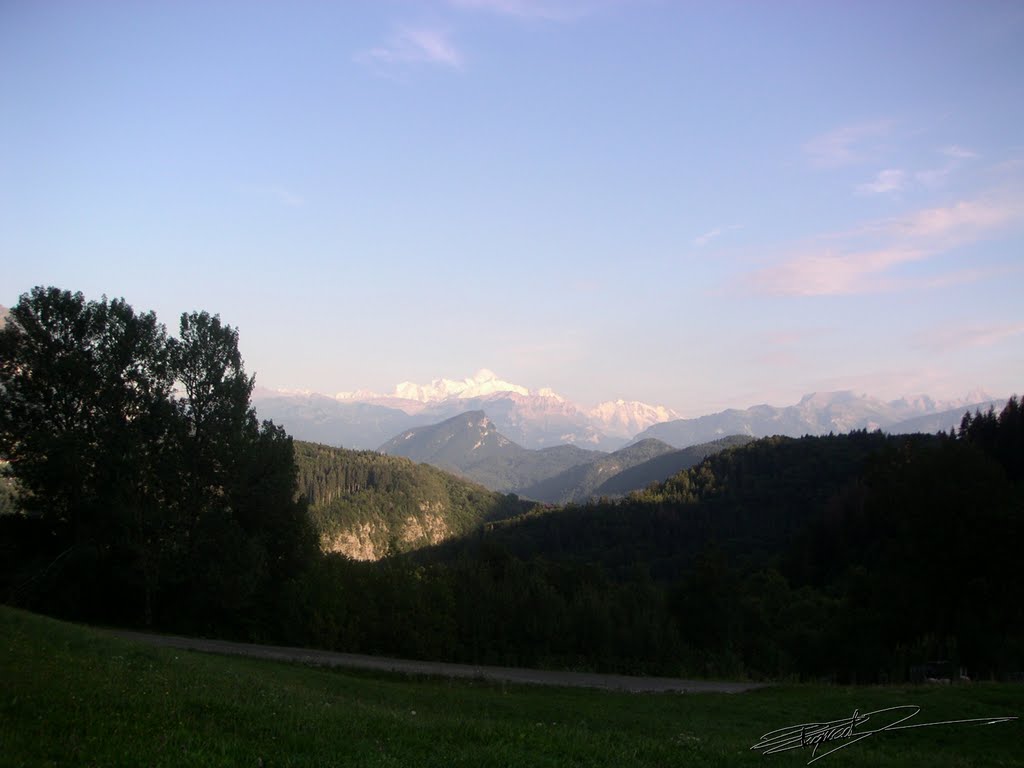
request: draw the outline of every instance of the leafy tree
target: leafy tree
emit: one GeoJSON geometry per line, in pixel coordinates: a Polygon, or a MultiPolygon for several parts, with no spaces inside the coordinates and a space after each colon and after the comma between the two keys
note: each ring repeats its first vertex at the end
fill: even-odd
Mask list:
{"type": "Polygon", "coordinates": [[[291,439],[272,423],[259,424],[249,401],[254,379],[243,371],[236,330],[205,312],[182,315],[179,339],[170,339],[153,313],[137,314],[123,299],[86,301],[81,293],[39,287],[22,296],[0,334],[0,458],[6,459],[19,489],[20,515],[5,515],[0,523],[1,547],[18,561],[2,570],[2,578],[14,591],[9,598],[70,616],[251,633],[274,623],[272,607],[315,548],[304,506],[296,501],[296,471],[291,439]]]}
{"type": "Polygon", "coordinates": [[[67,565],[95,560],[100,570],[117,571],[127,560],[145,559],[147,543],[153,539],[154,509],[163,502],[164,450],[169,428],[171,375],[167,359],[165,331],[152,313],[137,315],[124,300],[86,302],[81,294],[50,288],[36,288],[10,310],[10,320],[0,332],[0,452],[9,462],[22,490],[21,504],[28,515],[47,531],[58,557],[67,565]]]}
{"type": "Polygon", "coordinates": [[[179,337],[169,341],[169,353],[178,388],[173,404],[178,418],[180,457],[180,485],[184,511],[180,579],[175,586],[188,592],[189,600],[180,604],[188,613],[175,621],[209,632],[219,626],[253,633],[256,626],[274,620],[270,608],[285,581],[317,553],[305,506],[296,499],[297,476],[292,441],[283,430],[269,422],[260,424],[249,401],[255,378],[246,374],[238,345],[238,331],[205,311],[182,314],[179,337]]]}

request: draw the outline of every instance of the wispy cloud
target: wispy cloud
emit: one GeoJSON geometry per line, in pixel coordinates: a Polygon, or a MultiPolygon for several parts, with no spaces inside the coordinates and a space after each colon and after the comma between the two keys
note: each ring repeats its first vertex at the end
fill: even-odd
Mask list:
{"type": "Polygon", "coordinates": [[[1022,217],[1024,207],[1019,202],[975,200],[958,202],[950,206],[924,209],[884,221],[884,228],[896,235],[913,238],[942,238],[941,246],[948,248],[974,238],[980,234],[1022,217]]]}
{"type": "MultiPolygon", "coordinates": [[[[1014,200],[977,200],[960,202],[950,206],[917,210],[902,216],[871,222],[851,232],[822,235],[813,243],[800,247],[796,254],[773,266],[762,269],[748,276],[748,283],[756,292],[774,295],[809,296],[863,294],[909,287],[908,283],[893,274],[897,267],[913,262],[921,262],[965,244],[979,240],[1005,226],[1024,222],[1024,204],[1014,200]]],[[[975,267],[973,272],[930,276],[919,282],[918,286],[933,287],[949,283],[945,277],[955,282],[978,279],[982,276],[975,267]]]]}
{"type": "Polygon", "coordinates": [[[948,157],[962,160],[967,159],[973,159],[978,157],[977,153],[969,149],[955,145],[951,145],[943,148],[940,152],[948,157]]]}
{"type": "Polygon", "coordinates": [[[515,17],[525,19],[537,19],[551,21],[570,21],[589,15],[607,3],[597,2],[593,0],[449,0],[450,5],[458,9],[488,12],[498,15],[515,17]]]}
{"type": "Polygon", "coordinates": [[[905,182],[906,174],[903,170],[897,169],[887,169],[879,172],[873,181],[861,184],[856,187],[858,193],[866,195],[874,195],[892,193],[902,190],[905,182]]]}
{"type": "Polygon", "coordinates": [[[451,41],[449,35],[445,30],[427,27],[405,27],[398,30],[385,44],[360,53],[356,57],[360,62],[382,65],[410,65],[421,64],[438,65],[459,70],[463,64],[463,57],[451,41]]]}
{"type": "Polygon", "coordinates": [[[916,172],[913,177],[921,184],[927,187],[936,187],[943,183],[947,177],[951,175],[956,167],[950,163],[945,166],[916,172]]]}
{"type": "Polygon", "coordinates": [[[933,187],[941,184],[967,161],[978,158],[978,154],[970,149],[955,145],[950,145],[939,150],[939,154],[948,159],[940,167],[928,169],[915,173],[915,179],[924,186],[933,187]]]}
{"type": "Polygon", "coordinates": [[[889,120],[879,120],[843,126],[813,138],[805,143],[803,149],[814,167],[831,168],[852,165],[869,160],[879,153],[878,143],[891,132],[895,122],[889,120]]]}
{"type": "Polygon", "coordinates": [[[1002,325],[947,328],[933,330],[919,337],[917,346],[931,352],[946,352],[967,348],[990,347],[1015,338],[1024,334],[1024,323],[1002,325]]]}
{"type": "Polygon", "coordinates": [[[702,248],[715,239],[728,232],[735,230],[741,229],[743,225],[728,225],[730,226],[715,228],[693,239],[693,245],[697,247],[702,248]]]}

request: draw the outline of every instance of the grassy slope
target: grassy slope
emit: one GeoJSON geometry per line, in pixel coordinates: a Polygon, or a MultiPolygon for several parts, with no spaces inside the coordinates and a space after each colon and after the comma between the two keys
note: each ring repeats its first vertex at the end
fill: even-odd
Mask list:
{"type": "MultiPolygon", "coordinates": [[[[978,685],[920,689],[783,687],[739,695],[639,695],[405,678],[143,647],[93,631],[0,607],[0,765],[307,766],[552,766],[709,765],[804,766],[811,754],[793,752],[767,757],[747,749],[762,733],[782,726],[849,715],[853,711],[911,703],[922,706],[920,721],[1021,714],[1024,707],[1024,685],[978,685]]],[[[1024,753],[1024,726],[1021,721],[989,727],[948,726],[873,737],[825,759],[824,765],[1018,766],[1024,753]]]]}

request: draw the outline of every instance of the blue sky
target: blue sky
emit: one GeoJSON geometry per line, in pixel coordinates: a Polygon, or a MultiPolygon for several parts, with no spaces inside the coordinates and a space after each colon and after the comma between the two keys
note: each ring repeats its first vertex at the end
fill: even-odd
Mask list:
{"type": "Polygon", "coordinates": [[[37,283],[125,298],[139,310],[153,309],[172,330],[181,311],[206,308],[239,328],[247,367],[263,386],[331,392],[469,376],[482,367],[530,388],[550,387],[585,406],[616,397],[667,405],[687,415],[754,403],[791,404],[805,392],[846,388],[886,397],[921,392],[950,398],[979,387],[1001,396],[1024,388],[1024,5],[1011,2],[616,2],[612,0],[444,0],[412,2],[9,2],[0,7],[0,303],[8,306],[37,283]]]}

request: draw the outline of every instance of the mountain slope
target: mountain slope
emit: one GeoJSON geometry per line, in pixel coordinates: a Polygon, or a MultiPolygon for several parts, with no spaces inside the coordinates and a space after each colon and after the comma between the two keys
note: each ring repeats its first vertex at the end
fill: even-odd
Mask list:
{"type": "Polygon", "coordinates": [[[607,454],[599,451],[588,450],[572,445],[559,445],[537,450],[526,449],[522,453],[511,456],[492,456],[467,466],[462,473],[470,479],[498,492],[525,493],[525,489],[574,467],[587,464],[607,454]]]}
{"type": "Polygon", "coordinates": [[[429,414],[436,420],[469,410],[484,410],[500,432],[509,439],[524,447],[538,449],[561,444],[572,444],[591,449],[619,448],[629,437],[610,437],[582,410],[551,392],[524,394],[512,391],[452,399],[432,403],[420,414],[429,414]]]}
{"type": "Polygon", "coordinates": [[[562,504],[588,500],[603,482],[627,469],[646,462],[657,456],[672,451],[672,447],[659,440],[647,439],[610,454],[602,455],[517,491],[525,497],[549,503],[562,504]]]}
{"type": "Polygon", "coordinates": [[[696,445],[683,449],[662,453],[649,460],[626,469],[610,477],[594,490],[593,496],[620,496],[635,491],[639,491],[654,483],[663,482],[677,473],[695,466],[709,456],[724,450],[745,445],[755,439],[744,435],[733,435],[722,439],[696,445]]]}
{"type": "MultiPolygon", "coordinates": [[[[844,435],[795,438],[769,437],[707,457],[704,461],[638,493],[613,502],[603,501],[533,513],[486,526],[486,545],[524,559],[536,557],[601,564],[609,574],[629,574],[638,562],[646,565],[655,579],[675,579],[711,541],[729,555],[761,563],[791,544],[792,536],[825,509],[827,503],[860,475],[870,455],[899,440],[935,440],[928,436],[897,438],[878,433],[858,432],[844,435]]],[[[463,539],[417,553],[427,560],[452,560],[485,542],[463,539]]]]}
{"type": "Polygon", "coordinates": [[[438,423],[406,430],[381,445],[379,450],[385,454],[405,457],[417,462],[428,463],[435,466],[460,471],[487,458],[498,456],[505,458],[519,455],[526,450],[501,434],[483,411],[476,410],[463,413],[438,423]]]}
{"type": "Polygon", "coordinates": [[[486,521],[500,519],[526,511],[529,506],[448,474],[438,469],[402,458],[382,455],[369,451],[352,451],[295,440],[294,444],[299,476],[299,492],[306,499],[324,551],[340,552],[353,559],[376,560],[386,555],[435,544],[466,533],[486,521]]]}
{"type": "Polygon", "coordinates": [[[469,411],[439,423],[407,430],[381,445],[379,451],[390,455],[401,456],[453,472],[493,490],[503,492],[515,491],[604,454],[570,445],[560,445],[538,450],[526,449],[505,437],[483,411],[469,411]]]}

